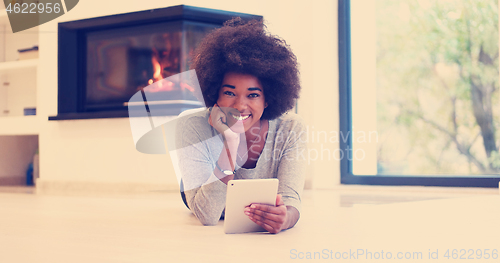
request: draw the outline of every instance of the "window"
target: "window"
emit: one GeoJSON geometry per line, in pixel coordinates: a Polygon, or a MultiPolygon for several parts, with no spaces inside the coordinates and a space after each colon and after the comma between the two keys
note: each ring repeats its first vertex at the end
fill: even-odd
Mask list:
{"type": "Polygon", "coordinates": [[[340,147],[347,153],[341,161],[341,182],[345,184],[399,185],[498,187],[500,179],[500,121],[498,0],[373,0],[339,0],[340,134],[340,147]]]}

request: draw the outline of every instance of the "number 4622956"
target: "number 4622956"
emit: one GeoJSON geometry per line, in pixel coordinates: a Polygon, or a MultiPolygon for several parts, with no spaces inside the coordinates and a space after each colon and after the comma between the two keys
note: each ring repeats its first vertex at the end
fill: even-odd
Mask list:
{"type": "Polygon", "coordinates": [[[9,3],[9,4],[6,8],[6,12],[11,13],[31,14],[42,13],[60,13],[61,11],[61,7],[60,3],[29,3],[31,4],[25,3],[14,3],[16,4],[9,3]]]}
{"type": "Polygon", "coordinates": [[[442,256],[448,259],[498,259],[498,250],[496,249],[479,249],[473,250],[475,249],[447,249],[444,255],[442,256]]]}

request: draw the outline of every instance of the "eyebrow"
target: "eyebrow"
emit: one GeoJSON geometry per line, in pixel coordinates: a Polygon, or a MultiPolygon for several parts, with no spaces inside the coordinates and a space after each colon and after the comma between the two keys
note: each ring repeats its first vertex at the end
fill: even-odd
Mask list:
{"type": "MultiPolygon", "coordinates": [[[[251,87],[247,89],[250,91],[255,91],[257,90],[262,92],[262,90],[260,88],[256,87],[251,87]]],[[[222,87],[227,87],[232,89],[236,89],[235,86],[226,84],[222,85],[222,87]]]]}
{"type": "Polygon", "coordinates": [[[252,87],[248,88],[249,91],[253,91],[257,90],[262,92],[262,90],[260,88],[256,87],[252,87]]]}

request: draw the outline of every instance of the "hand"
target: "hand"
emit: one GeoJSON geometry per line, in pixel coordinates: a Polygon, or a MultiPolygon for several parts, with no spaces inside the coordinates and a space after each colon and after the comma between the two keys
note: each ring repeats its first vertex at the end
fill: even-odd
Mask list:
{"type": "Polygon", "coordinates": [[[225,141],[231,145],[235,144],[236,149],[240,141],[240,134],[233,132],[230,128],[227,123],[227,116],[223,110],[216,104],[215,104],[210,111],[209,124],[213,127],[220,133],[223,135],[225,141]]]}
{"type": "Polygon", "coordinates": [[[282,198],[280,194],[278,194],[276,200],[276,206],[274,206],[263,204],[251,204],[250,206],[246,207],[244,211],[247,216],[254,222],[265,229],[269,232],[274,234],[278,233],[282,230],[286,229],[285,225],[287,221],[287,209],[281,198],[282,198]]]}

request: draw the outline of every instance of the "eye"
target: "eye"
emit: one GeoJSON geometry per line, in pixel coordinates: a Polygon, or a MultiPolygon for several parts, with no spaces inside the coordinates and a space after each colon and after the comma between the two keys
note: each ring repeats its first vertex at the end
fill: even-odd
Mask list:
{"type": "Polygon", "coordinates": [[[250,94],[247,96],[250,98],[256,98],[260,97],[260,94],[254,93],[250,94]]]}
{"type": "Polygon", "coordinates": [[[223,94],[226,95],[230,96],[234,96],[234,93],[230,91],[224,91],[223,94]]]}

